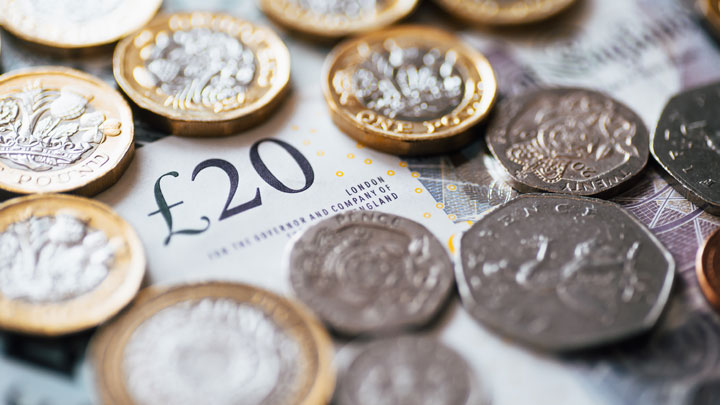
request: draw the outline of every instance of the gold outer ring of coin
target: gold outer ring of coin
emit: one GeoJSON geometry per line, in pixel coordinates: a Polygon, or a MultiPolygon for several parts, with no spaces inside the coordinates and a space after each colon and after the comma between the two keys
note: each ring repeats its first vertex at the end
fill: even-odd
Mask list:
{"type": "MultiPolygon", "coordinates": [[[[98,127],[103,139],[94,147],[79,155],[68,152],[64,147],[76,148],[80,145],[66,139],[63,145],[54,145],[52,152],[42,151],[55,159],[54,154],[67,152],[75,161],[64,167],[51,170],[38,171],[9,162],[9,155],[5,156],[3,152],[11,152],[17,156],[19,151],[5,150],[13,146],[0,144],[0,189],[15,194],[70,192],[88,196],[94,195],[115,183],[130,163],[134,150],[134,125],[132,113],[128,104],[118,92],[100,79],[77,70],[61,67],[40,67],[12,71],[0,76],[0,104],[11,95],[19,94],[34,86],[42,91],[69,90],[82,97],[86,102],[79,116],[68,121],[53,115],[52,103],[37,108],[29,106],[24,106],[25,116],[36,119],[30,123],[22,123],[27,128],[31,128],[34,136],[44,118],[55,120],[55,129],[61,132],[61,125],[74,125],[88,112],[87,105],[103,115],[103,121],[98,127]],[[31,107],[33,111],[25,111],[31,107]]],[[[77,137],[80,130],[88,130],[78,127],[72,136],[77,137]]],[[[19,112],[15,119],[22,120],[23,114],[19,112]]],[[[58,133],[58,140],[62,140],[63,134],[58,133]]],[[[78,104],[72,108],[81,108],[78,104]]]]}
{"type": "Polygon", "coordinates": [[[370,33],[346,41],[338,45],[325,60],[322,79],[323,91],[334,123],[345,133],[361,143],[384,152],[400,155],[438,154],[458,149],[473,140],[477,135],[470,129],[486,118],[495,102],[497,94],[497,84],[493,70],[489,62],[482,54],[466,45],[453,35],[444,31],[426,26],[406,25],[370,33]],[[449,113],[424,121],[409,121],[387,118],[366,107],[355,97],[352,82],[352,76],[358,63],[363,61],[361,53],[368,53],[372,47],[380,47],[389,39],[402,40],[416,46],[439,49],[443,52],[453,50],[457,51],[461,73],[464,77],[464,93],[461,103],[449,113]]]}
{"type": "Polygon", "coordinates": [[[563,11],[578,0],[534,0],[531,5],[518,0],[516,4],[505,7],[498,5],[497,0],[472,1],[464,0],[434,0],[438,5],[457,17],[468,22],[486,25],[516,25],[537,22],[551,17],[563,11]]]}
{"type": "Polygon", "coordinates": [[[118,45],[113,55],[113,72],[119,86],[138,107],[148,113],[146,118],[167,132],[181,136],[222,136],[231,135],[258,124],[267,118],[282,100],[289,87],[290,71],[290,55],[287,47],[274,31],[222,13],[190,12],[159,16],[139,32],[122,40],[118,45]],[[221,100],[211,107],[199,106],[191,102],[182,108],[175,108],[170,97],[152,84],[141,85],[136,78],[148,75],[143,58],[149,51],[158,33],[189,29],[193,28],[208,28],[222,31],[236,38],[253,51],[256,59],[256,72],[246,100],[235,106],[226,107],[221,100]]]}
{"type": "Polygon", "coordinates": [[[71,214],[85,221],[91,228],[103,231],[110,240],[114,238],[120,242],[113,264],[106,278],[94,289],[73,299],[55,302],[35,302],[17,299],[11,299],[0,294],[0,328],[25,333],[53,336],[71,333],[94,327],[115,315],[133,299],[138,291],[145,273],[146,264],[144,251],[139,238],[130,225],[105,204],[86,198],[60,194],[42,194],[12,199],[0,204],[0,233],[4,232],[11,224],[33,217],[41,217],[60,213],[71,214]]]}
{"type": "Polygon", "coordinates": [[[168,287],[150,287],[141,291],[133,304],[125,311],[111,322],[102,327],[93,338],[89,348],[89,353],[93,366],[95,377],[96,394],[102,403],[115,403],[130,404],[135,403],[126,385],[122,366],[125,346],[139,325],[163,309],[184,301],[191,301],[207,298],[227,298],[240,302],[253,304],[269,313],[285,330],[299,338],[311,341],[302,346],[304,351],[310,352],[316,365],[315,380],[303,387],[303,395],[287,405],[321,405],[329,402],[335,386],[335,372],[332,364],[333,348],[329,335],[322,325],[302,304],[277,295],[272,292],[246,284],[227,282],[206,282],[168,287]]]}
{"type": "Polygon", "coordinates": [[[260,0],[260,6],[264,13],[272,20],[288,29],[308,35],[315,38],[325,39],[336,38],[357,33],[379,29],[392,24],[408,16],[418,4],[418,0],[389,0],[380,4],[376,12],[357,18],[352,18],[340,16],[323,16],[307,11],[291,0],[260,0]]]}
{"type": "MultiPolygon", "coordinates": [[[[83,21],[74,23],[72,28],[83,27],[82,31],[75,32],[67,27],[53,27],[24,13],[26,0],[5,0],[0,2],[0,24],[8,31],[28,44],[39,45],[42,50],[53,51],[62,51],[68,53],[83,53],[105,48],[144,26],[155,16],[162,4],[162,0],[135,0],[125,1],[118,9],[111,11],[111,15],[105,17],[99,17],[92,21],[88,22],[83,21]],[[117,23],[109,36],[108,24],[117,23]]],[[[50,19],[54,21],[59,19],[54,15],[50,19]]]]}
{"type": "Polygon", "coordinates": [[[714,28],[716,35],[720,36],[720,0],[698,0],[699,7],[710,25],[714,28]]]}
{"type": "Polygon", "coordinates": [[[696,272],[699,284],[704,295],[710,304],[718,311],[720,311],[720,228],[709,236],[699,250],[696,259],[696,272]]]}

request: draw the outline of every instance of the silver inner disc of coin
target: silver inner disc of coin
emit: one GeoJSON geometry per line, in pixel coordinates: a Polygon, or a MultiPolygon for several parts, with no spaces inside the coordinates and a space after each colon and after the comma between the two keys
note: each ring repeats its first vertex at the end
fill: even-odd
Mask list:
{"type": "Polygon", "coordinates": [[[375,14],[377,9],[385,3],[385,0],[288,0],[292,3],[306,11],[319,16],[333,16],[351,18],[356,18],[367,17],[375,14]]]}
{"type": "Polygon", "coordinates": [[[12,224],[0,234],[0,293],[6,298],[23,300],[40,303],[58,302],[75,298],[92,291],[106,278],[112,267],[119,242],[115,240],[109,240],[103,231],[93,229],[80,219],[68,214],[59,214],[53,216],[31,217],[23,221],[12,224]]]}
{"type": "Polygon", "coordinates": [[[124,349],[123,370],[127,389],[137,404],[192,404],[209,403],[221,405],[247,404],[252,405],[267,405],[287,402],[299,376],[301,355],[299,344],[261,310],[256,307],[228,299],[207,299],[186,301],[161,310],[141,324],[133,333],[124,349]]]}
{"type": "Polygon", "coordinates": [[[383,405],[467,405],[471,394],[471,381],[474,377],[466,363],[456,352],[433,339],[417,337],[403,337],[390,340],[380,341],[369,344],[357,357],[344,374],[340,383],[340,405],[362,405],[366,404],[383,405]]]}
{"type": "Polygon", "coordinates": [[[490,212],[462,236],[460,256],[463,270],[458,270],[458,283],[465,306],[472,315],[482,322],[516,339],[543,348],[555,350],[575,349],[600,344],[646,330],[655,323],[668,298],[675,268],[672,256],[648,230],[617,205],[602,200],[555,195],[525,195],[509,202],[490,212]]]}
{"type": "Polygon", "coordinates": [[[437,312],[447,296],[453,281],[452,265],[444,248],[428,230],[415,222],[393,215],[376,212],[350,212],[329,218],[308,229],[297,241],[290,252],[289,262],[291,283],[297,295],[334,329],[349,334],[379,332],[426,323],[437,312]]]}
{"type": "Polygon", "coordinates": [[[123,4],[124,0],[24,0],[28,15],[38,15],[50,19],[55,19],[60,18],[64,20],[79,23],[95,19],[109,14],[123,4]]]}
{"type": "Polygon", "coordinates": [[[353,75],[353,84],[356,98],[365,106],[389,118],[411,121],[422,121],[441,117],[455,109],[462,102],[464,91],[464,81],[457,67],[458,54],[453,50],[444,52],[436,48],[404,47],[388,39],[385,44],[385,50],[372,52],[357,68],[353,75]]]}
{"type": "Polygon", "coordinates": [[[247,96],[247,91],[256,75],[257,63],[253,51],[238,39],[226,33],[205,28],[195,28],[188,30],[182,30],[169,33],[162,32],[157,35],[149,57],[145,60],[145,67],[151,76],[145,78],[153,85],[158,87],[166,94],[172,97],[170,103],[177,109],[192,109],[194,105],[221,110],[224,104],[237,105],[243,104],[247,96]]]}

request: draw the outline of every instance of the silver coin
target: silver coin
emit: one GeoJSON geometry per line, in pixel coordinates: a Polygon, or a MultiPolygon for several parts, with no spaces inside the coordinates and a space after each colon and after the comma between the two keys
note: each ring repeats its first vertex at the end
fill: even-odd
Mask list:
{"type": "Polygon", "coordinates": [[[389,331],[426,324],[438,311],[447,298],[453,283],[452,263],[444,247],[425,227],[408,219],[380,212],[355,211],[340,214],[324,220],[309,228],[292,245],[288,258],[290,281],[297,296],[334,330],[349,335],[389,331]]]}
{"type": "Polygon", "coordinates": [[[638,174],[645,167],[649,153],[649,137],[647,129],[638,115],[622,104],[601,93],[583,89],[564,88],[541,90],[506,100],[498,106],[488,130],[487,139],[490,150],[509,174],[512,186],[523,192],[541,190],[576,195],[596,195],[606,193],[638,174]]]}
{"type": "Polygon", "coordinates": [[[665,107],[655,131],[652,142],[652,151],[655,158],[671,176],[680,183],[679,191],[692,201],[713,213],[720,213],[720,115],[717,108],[720,103],[720,82],[707,86],[687,91],[672,98],[665,107]]]}
{"type": "Polygon", "coordinates": [[[615,203],[590,198],[556,195],[523,195],[489,212],[461,237],[460,255],[461,267],[457,269],[457,280],[463,304],[475,319],[503,334],[532,346],[551,351],[573,350],[603,344],[645,331],[655,324],[667,302],[674,276],[675,263],[669,251],[636,219],[615,203]]]}
{"type": "Polygon", "coordinates": [[[465,360],[452,349],[431,338],[406,336],[387,340],[376,341],[369,344],[359,353],[341,377],[338,389],[338,405],[468,405],[473,397],[472,388],[475,378],[465,360]]]}

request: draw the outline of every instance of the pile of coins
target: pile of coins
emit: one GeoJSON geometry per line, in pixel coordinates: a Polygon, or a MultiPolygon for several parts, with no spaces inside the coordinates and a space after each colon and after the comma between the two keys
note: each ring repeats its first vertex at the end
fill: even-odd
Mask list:
{"type": "MultiPolygon", "coordinates": [[[[503,100],[495,107],[498,91],[494,70],[482,54],[445,30],[416,25],[388,27],[412,13],[417,0],[259,0],[262,10],[276,23],[317,40],[357,35],[338,44],[328,56],[320,80],[331,118],[340,130],[366,146],[397,155],[427,155],[454,151],[477,139],[484,123],[488,147],[516,190],[526,193],[490,211],[464,233],[454,259],[430,231],[410,219],[375,211],[346,212],[320,221],[297,236],[288,247],[286,269],[297,301],[244,283],[214,282],[140,289],[146,265],[143,247],[133,229],[107,206],[88,198],[113,185],[129,165],[134,149],[133,111],[122,95],[99,79],[77,70],[46,66],[0,75],[0,190],[17,197],[0,204],[0,328],[21,333],[54,336],[101,326],[89,348],[98,400],[104,403],[173,403],[326,404],[334,397],[338,404],[486,404],[489,396],[473,370],[458,353],[423,331],[442,317],[446,305],[457,295],[466,311],[481,325],[523,345],[553,353],[592,349],[644,333],[656,324],[670,296],[676,263],[661,242],[625,209],[603,199],[623,189],[645,168],[650,155],[680,184],[688,198],[710,212],[720,213],[720,163],[712,157],[718,150],[720,83],[679,94],[668,103],[652,136],[637,113],[603,93],[581,88],[544,89],[503,100]],[[355,357],[339,374],[337,387],[330,334],[363,342],[355,357]]],[[[83,24],[63,23],[64,2],[1,1],[2,26],[28,44],[72,56],[115,46],[112,61],[115,82],[145,120],[178,136],[228,136],[268,120],[290,87],[290,53],[274,30],[221,13],[190,12],[156,16],[162,0],[131,1],[115,9],[100,1],[82,12],[104,16],[83,24]]],[[[570,7],[574,0],[459,1],[435,0],[441,8],[476,25],[514,25],[546,19],[570,7]]],[[[720,310],[720,233],[713,234],[697,256],[697,277],[709,302],[720,310]]],[[[709,22],[720,28],[720,3],[709,0],[701,2],[709,22]]]]}

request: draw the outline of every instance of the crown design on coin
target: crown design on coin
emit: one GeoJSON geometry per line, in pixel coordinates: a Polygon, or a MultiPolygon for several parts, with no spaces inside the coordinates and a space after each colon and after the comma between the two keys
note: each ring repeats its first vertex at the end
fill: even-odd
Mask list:
{"type": "Polygon", "coordinates": [[[522,166],[516,176],[523,178],[532,173],[546,183],[556,183],[562,180],[567,169],[580,160],[583,161],[582,175],[588,178],[595,176],[599,171],[592,167],[592,162],[613,161],[619,165],[629,160],[631,156],[638,157],[639,153],[632,141],[637,132],[637,126],[617,113],[611,101],[599,102],[584,95],[573,95],[561,99],[554,103],[549,102],[539,108],[534,118],[537,129],[528,132],[512,134],[523,141],[511,146],[506,153],[509,160],[522,166]]]}
{"type": "Polygon", "coordinates": [[[81,159],[87,152],[93,150],[109,136],[118,136],[121,132],[121,122],[115,119],[107,119],[105,113],[94,110],[90,104],[91,98],[66,88],[58,89],[46,89],[37,81],[22,91],[8,95],[0,100],[0,159],[36,171],[45,171],[65,168],[81,159]]]}

